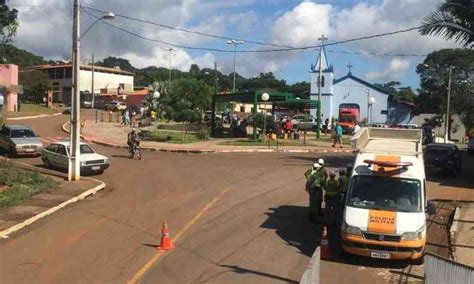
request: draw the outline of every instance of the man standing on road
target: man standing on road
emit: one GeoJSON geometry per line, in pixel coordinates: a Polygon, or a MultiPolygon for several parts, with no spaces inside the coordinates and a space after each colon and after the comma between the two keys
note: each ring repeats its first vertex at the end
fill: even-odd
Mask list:
{"type": "Polygon", "coordinates": [[[307,170],[305,173],[307,180],[305,188],[309,195],[309,208],[308,219],[310,223],[316,223],[316,218],[321,215],[321,208],[323,188],[326,182],[327,176],[326,171],[324,167],[324,160],[319,158],[318,162],[313,164],[312,168],[307,170]]]}
{"type": "Polygon", "coordinates": [[[326,209],[333,208],[335,208],[338,202],[339,192],[340,187],[339,182],[335,179],[335,175],[336,176],[334,172],[329,173],[329,180],[327,180],[325,188],[325,199],[326,209]]]}
{"type": "Polygon", "coordinates": [[[335,133],[334,143],[333,143],[332,147],[335,147],[336,143],[339,143],[341,149],[342,148],[343,148],[342,140],[343,130],[341,126],[338,122],[336,122],[335,133]]]}

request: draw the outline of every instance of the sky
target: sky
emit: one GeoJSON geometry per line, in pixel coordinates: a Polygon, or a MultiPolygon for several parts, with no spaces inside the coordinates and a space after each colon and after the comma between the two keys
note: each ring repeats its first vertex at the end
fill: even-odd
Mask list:
{"type": "MultiPolygon", "coordinates": [[[[81,5],[112,12],[118,15],[109,23],[140,36],[185,46],[221,49],[232,51],[233,47],[227,44],[225,40],[173,30],[125,18],[124,16],[174,27],[234,38],[288,46],[314,46],[319,44],[318,38],[323,34],[328,37],[328,43],[369,35],[377,34],[419,26],[423,18],[438,7],[442,0],[317,0],[311,1],[289,0],[81,0],[81,5]]],[[[421,36],[417,31],[326,47],[329,64],[334,65],[335,79],[348,74],[347,64],[352,63],[352,74],[373,83],[383,83],[393,80],[401,82],[402,86],[418,87],[420,81],[414,69],[424,59],[424,55],[439,49],[461,47],[454,42],[431,36],[421,36]],[[378,56],[371,53],[397,55],[423,55],[419,56],[378,56]]],[[[49,59],[71,59],[72,25],[72,0],[9,0],[8,5],[19,10],[19,29],[13,44],[49,59]]],[[[138,68],[150,66],[168,67],[170,53],[166,44],[150,41],[146,41],[98,21],[81,40],[81,60],[90,61],[93,52],[97,61],[108,56],[124,57],[138,68]]],[[[319,49],[309,49],[300,51],[260,53],[236,53],[236,72],[246,77],[255,76],[262,72],[272,72],[279,78],[291,83],[309,80],[309,67],[317,61],[319,49]]],[[[233,69],[233,52],[204,51],[176,48],[171,53],[171,68],[187,71],[191,64],[212,68],[216,61],[219,71],[229,74],[233,69]]],[[[88,13],[100,16],[98,11],[87,10],[81,16],[82,32],[93,23],[95,18],[88,13]]],[[[246,42],[237,47],[238,50],[278,49],[278,47],[256,45],[246,42]]]]}

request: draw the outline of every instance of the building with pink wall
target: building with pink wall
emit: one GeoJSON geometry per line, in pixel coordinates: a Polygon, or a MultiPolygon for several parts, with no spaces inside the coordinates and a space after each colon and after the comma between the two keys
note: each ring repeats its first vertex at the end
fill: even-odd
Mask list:
{"type": "Polygon", "coordinates": [[[0,92],[3,96],[4,107],[7,107],[7,111],[16,111],[18,104],[18,94],[22,93],[22,89],[18,84],[18,66],[13,64],[0,64],[0,92]]]}

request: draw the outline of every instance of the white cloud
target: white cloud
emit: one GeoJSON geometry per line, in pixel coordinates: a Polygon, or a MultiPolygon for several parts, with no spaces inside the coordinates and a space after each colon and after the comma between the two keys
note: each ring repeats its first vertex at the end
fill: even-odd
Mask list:
{"type": "Polygon", "coordinates": [[[271,32],[273,36],[273,42],[280,44],[284,44],[294,46],[300,46],[314,44],[316,43],[318,35],[329,33],[329,20],[332,6],[328,4],[321,5],[312,2],[304,1],[290,11],[285,13],[276,20],[271,32]]]}
{"type": "MultiPolygon", "coordinates": [[[[197,64],[201,68],[210,68],[214,66],[214,61],[216,60],[213,54],[209,53],[205,53],[204,55],[200,56],[194,58],[185,51],[181,49],[177,49],[171,52],[171,65],[172,69],[177,69],[181,71],[189,71],[191,64],[197,64]]],[[[135,67],[142,68],[150,66],[155,66],[169,68],[169,51],[157,47],[153,50],[153,54],[150,56],[145,56],[141,54],[137,54],[132,52],[121,55],[126,58],[132,62],[135,67]]]]}
{"type": "MultiPolygon", "coordinates": [[[[334,36],[333,40],[341,40],[374,34],[379,34],[392,31],[410,28],[421,25],[422,19],[438,7],[441,1],[437,0],[411,1],[413,0],[384,0],[383,2],[375,4],[361,3],[349,8],[334,11],[334,19],[331,24],[334,36]]],[[[423,36],[419,34],[417,30],[408,32],[369,40],[362,40],[355,43],[355,46],[363,51],[381,53],[398,53],[421,54],[427,53],[442,48],[460,46],[453,42],[448,42],[439,37],[431,36],[423,36]]]]}
{"type": "Polygon", "coordinates": [[[364,77],[368,80],[373,81],[381,81],[396,80],[402,77],[403,74],[409,69],[410,65],[410,61],[406,59],[393,58],[388,65],[384,71],[379,72],[375,71],[371,71],[366,73],[364,77]]]}

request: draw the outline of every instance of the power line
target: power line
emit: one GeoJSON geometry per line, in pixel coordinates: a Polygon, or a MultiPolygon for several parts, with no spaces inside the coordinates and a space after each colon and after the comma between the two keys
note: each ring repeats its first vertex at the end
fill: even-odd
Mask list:
{"type": "MultiPolygon", "coordinates": [[[[149,41],[159,43],[178,48],[193,50],[211,51],[225,53],[233,53],[234,50],[223,49],[192,46],[183,45],[169,42],[159,39],[153,39],[131,31],[116,25],[101,20],[101,22],[111,27],[136,37],[149,41]]],[[[422,26],[418,26],[405,29],[354,38],[333,42],[327,43],[323,46],[330,46],[342,44],[381,37],[417,30],[422,26]]],[[[309,45],[311,46],[293,47],[288,47],[277,49],[257,49],[237,50],[236,53],[256,53],[279,52],[298,51],[319,48],[321,48],[321,45],[309,45]]],[[[410,54],[392,54],[384,53],[380,54],[372,52],[362,53],[364,52],[350,52],[340,51],[339,53],[359,55],[390,56],[397,57],[420,57],[426,55],[410,54]]],[[[177,30],[181,30],[197,34],[215,37],[215,38],[230,39],[236,39],[231,37],[213,35],[200,32],[192,31],[187,30],[154,23],[154,24],[170,28],[177,30]]],[[[98,12],[105,12],[107,11],[85,6],[83,6],[83,11],[88,14],[97,19],[100,18],[92,13],[86,10],[86,9],[98,12]]],[[[121,16],[145,23],[149,22],[147,21],[126,16],[121,16]]],[[[254,41],[243,39],[243,41],[251,43],[254,41]]],[[[338,51],[330,51],[334,53],[338,51]]],[[[279,44],[274,46],[280,46],[279,44]]],[[[259,42],[260,44],[264,43],[259,42]]]]}
{"type": "MultiPolygon", "coordinates": [[[[247,39],[235,38],[226,36],[218,35],[192,30],[181,28],[171,26],[163,24],[150,21],[119,14],[113,13],[118,17],[124,18],[130,20],[153,25],[173,30],[194,34],[204,36],[220,39],[227,40],[241,40],[247,42],[245,43],[250,43],[265,46],[270,46],[284,48],[293,48],[292,46],[261,42],[247,39]]],[[[81,6],[90,10],[103,13],[106,13],[107,11],[95,8],[88,6],[81,6]]]]}

